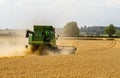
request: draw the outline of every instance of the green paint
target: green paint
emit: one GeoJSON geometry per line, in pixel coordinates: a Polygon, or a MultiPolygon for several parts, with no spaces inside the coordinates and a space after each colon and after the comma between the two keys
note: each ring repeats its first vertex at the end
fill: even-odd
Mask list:
{"type": "Polygon", "coordinates": [[[54,26],[46,26],[38,25],[34,25],[34,31],[27,30],[27,34],[29,35],[28,39],[29,37],[29,44],[34,45],[32,44],[37,45],[47,45],[56,46],[55,33],[55,28],[52,27],[54,26]]]}

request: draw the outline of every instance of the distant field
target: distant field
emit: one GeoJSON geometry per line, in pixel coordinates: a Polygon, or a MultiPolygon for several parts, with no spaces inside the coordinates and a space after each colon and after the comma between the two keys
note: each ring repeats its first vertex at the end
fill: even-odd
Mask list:
{"type": "MultiPolygon", "coordinates": [[[[7,58],[9,57],[4,58],[0,58],[0,78],[120,78],[120,41],[119,39],[115,40],[67,40],[61,39],[63,40],[57,40],[57,44],[61,46],[76,46],[77,48],[76,54],[70,55],[56,55],[48,56],[50,55],[45,56],[31,55],[19,57],[15,57],[7,58]]],[[[9,41],[12,45],[16,44],[16,42],[20,42],[21,44],[22,45],[27,43],[27,40],[22,39],[18,38],[2,38],[0,36],[0,43],[4,43],[5,41],[9,41]],[[14,40],[16,39],[16,41],[14,40]]],[[[2,49],[2,44],[0,46],[1,50],[2,49]]],[[[0,52],[1,53],[3,51],[0,51],[0,52]]],[[[7,46],[6,49],[8,48],[7,46]]],[[[18,43],[17,44],[18,46],[18,43]]],[[[10,46],[9,47],[10,49],[10,46]]]]}

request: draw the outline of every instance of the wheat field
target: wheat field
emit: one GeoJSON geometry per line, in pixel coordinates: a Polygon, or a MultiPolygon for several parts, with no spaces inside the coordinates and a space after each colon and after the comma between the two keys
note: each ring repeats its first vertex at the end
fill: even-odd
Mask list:
{"type": "MultiPolygon", "coordinates": [[[[106,40],[57,40],[57,44],[61,46],[76,46],[77,48],[77,50],[75,54],[69,55],[49,55],[43,56],[35,55],[31,55],[15,57],[8,57],[0,58],[0,78],[120,78],[120,40],[118,39],[112,41],[106,40]]],[[[0,43],[1,42],[5,41],[5,39],[1,39],[0,43]]],[[[14,42],[14,40],[8,39],[14,42]]],[[[1,50],[0,53],[2,52],[1,50]]],[[[2,48],[1,46],[0,48],[2,48]]],[[[7,47],[6,48],[7,50],[7,47]]]]}

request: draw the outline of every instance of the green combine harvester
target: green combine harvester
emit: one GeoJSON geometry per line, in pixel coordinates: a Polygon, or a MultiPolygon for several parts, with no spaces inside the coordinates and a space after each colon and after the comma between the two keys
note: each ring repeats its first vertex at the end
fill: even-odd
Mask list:
{"type": "Polygon", "coordinates": [[[34,25],[34,30],[33,31],[27,30],[26,35],[26,36],[29,40],[29,45],[30,46],[26,45],[26,48],[30,47],[31,51],[34,53],[40,54],[41,55],[45,55],[50,53],[50,52],[55,54],[64,54],[64,52],[67,54],[74,54],[76,50],[77,49],[73,46],[57,46],[56,43],[55,30],[56,29],[52,27],[54,26],[48,26],[38,25],[34,25]],[[46,50],[49,51],[49,53],[46,53],[46,50]]]}

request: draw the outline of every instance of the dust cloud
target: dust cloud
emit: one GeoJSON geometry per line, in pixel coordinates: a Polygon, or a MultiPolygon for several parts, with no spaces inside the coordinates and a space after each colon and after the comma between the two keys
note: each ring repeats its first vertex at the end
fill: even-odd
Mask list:
{"type": "Polygon", "coordinates": [[[17,56],[23,56],[27,55],[30,51],[30,50],[25,48],[25,45],[28,44],[26,38],[24,37],[18,37],[14,36],[16,37],[0,37],[0,57],[4,57],[17,56]]]}
{"type": "Polygon", "coordinates": [[[51,48],[46,46],[44,46],[42,53],[42,55],[65,55],[74,54],[75,52],[75,48],[71,47],[65,47],[64,45],[64,48],[60,48],[59,46],[55,48],[51,48]]]}
{"type": "MultiPolygon", "coordinates": [[[[28,44],[28,38],[25,38],[25,36],[14,36],[10,37],[12,36],[8,37],[9,36],[5,37],[1,37],[0,35],[0,57],[4,57],[19,56],[25,56],[31,54],[29,55],[33,54],[30,49],[31,48],[27,48],[24,46],[28,44]]],[[[47,46],[45,47],[44,45],[42,52],[39,54],[44,55],[65,55],[74,54],[75,50],[72,48],[64,48],[66,47],[62,48],[57,47],[59,48],[51,48],[47,46]]],[[[38,52],[40,52],[39,49],[38,52]]]]}

